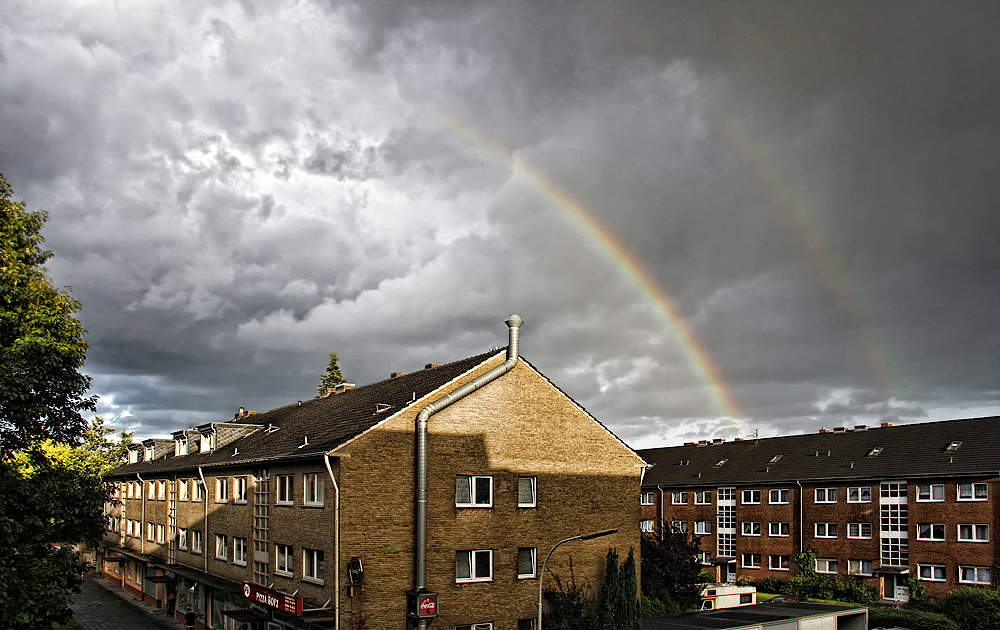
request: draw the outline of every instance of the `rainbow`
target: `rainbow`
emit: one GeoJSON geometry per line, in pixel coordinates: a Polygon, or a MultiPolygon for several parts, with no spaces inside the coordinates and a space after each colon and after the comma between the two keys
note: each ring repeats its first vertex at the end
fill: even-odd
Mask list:
{"type": "Polygon", "coordinates": [[[769,159],[760,142],[754,142],[748,130],[738,124],[736,117],[728,113],[703,92],[699,92],[702,108],[708,120],[722,135],[739,159],[751,169],[763,192],[813,263],[828,290],[832,293],[841,312],[859,337],[864,359],[870,374],[886,399],[896,396],[902,389],[889,364],[887,351],[875,332],[875,326],[853,288],[844,266],[837,261],[831,248],[820,238],[821,230],[810,221],[806,211],[808,205],[802,194],[797,194],[792,184],[779,176],[780,168],[773,159],[769,159]]]}
{"type": "Polygon", "coordinates": [[[567,190],[539,168],[522,158],[515,155],[512,149],[474,125],[445,110],[424,96],[407,91],[405,95],[408,100],[446,124],[450,128],[511,166],[523,175],[560,208],[589,240],[593,242],[605,255],[646,298],[661,318],[673,331],[692,368],[707,387],[720,413],[736,423],[739,437],[745,434],[741,421],[744,417],[722,375],[704,346],[681,315],[674,301],[666,290],[662,288],[640,261],[595,217],[593,213],[567,190]]]}

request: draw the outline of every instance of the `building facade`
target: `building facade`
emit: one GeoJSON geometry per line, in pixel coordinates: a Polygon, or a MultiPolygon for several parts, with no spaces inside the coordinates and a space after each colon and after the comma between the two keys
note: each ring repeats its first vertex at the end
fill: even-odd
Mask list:
{"type": "Polygon", "coordinates": [[[734,441],[708,440],[683,446],[640,450],[639,454],[653,466],[645,476],[640,502],[641,529],[653,531],[662,524],[693,533],[701,538],[702,563],[716,568],[720,581],[733,581],[739,576],[789,578],[796,570],[794,556],[804,548],[816,549],[816,570],[823,575],[852,574],[878,587],[883,599],[901,601],[908,597],[907,579],[914,574],[926,588],[929,598],[939,598],[958,586],[991,584],[998,557],[996,540],[1000,499],[999,417],[891,426],[824,429],[817,434],[734,441]]]}
{"type": "MultiPolygon", "coordinates": [[[[104,575],[159,605],[175,591],[179,615],[189,606],[201,617],[201,627],[237,628],[241,622],[263,630],[299,628],[407,628],[417,623],[406,614],[415,579],[415,418],[423,408],[506,364],[501,349],[361,387],[341,386],[330,395],[259,414],[243,411],[233,420],[176,432],[171,440],[147,440],[108,478],[118,487],[121,504],[111,507],[104,575]]],[[[435,628],[510,630],[535,627],[540,564],[555,543],[570,536],[611,529],[620,531],[604,538],[562,546],[548,563],[554,573],[569,580],[571,559],[576,579],[600,586],[607,548],[639,549],[637,497],[645,462],[525,360],[519,360],[503,375],[459,398],[429,418],[427,444],[426,593],[437,598],[419,597],[421,612],[436,615],[435,628]]]]}

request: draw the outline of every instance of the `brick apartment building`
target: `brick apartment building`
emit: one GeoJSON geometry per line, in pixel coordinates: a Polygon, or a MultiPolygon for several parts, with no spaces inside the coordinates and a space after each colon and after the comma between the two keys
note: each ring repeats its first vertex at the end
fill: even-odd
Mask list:
{"type": "Polygon", "coordinates": [[[426,619],[408,619],[408,605],[436,615],[435,628],[510,630],[534,627],[540,566],[550,548],[565,537],[618,528],[616,535],[562,546],[547,566],[568,580],[571,560],[577,582],[600,586],[607,547],[639,549],[638,498],[645,462],[516,352],[519,318],[512,317],[509,352],[499,349],[445,365],[429,364],[425,369],[365,386],[342,385],[328,395],[257,414],[242,410],[232,422],[213,423],[176,432],[170,440],[147,440],[130,452],[130,462],[109,473],[122,501],[111,509],[104,551],[104,577],[161,606],[170,591],[176,592],[179,616],[190,605],[201,617],[200,627],[235,629],[243,622],[258,630],[425,627],[426,619]]]}
{"type": "Polygon", "coordinates": [[[721,581],[733,581],[737,576],[786,578],[795,572],[794,554],[808,546],[817,550],[816,570],[829,575],[851,573],[877,586],[884,600],[905,600],[907,579],[913,573],[923,582],[929,597],[938,598],[960,585],[990,584],[998,561],[997,529],[1000,504],[1000,418],[990,417],[906,425],[825,429],[816,434],[730,441],[715,440],[637,451],[652,467],[645,475],[640,503],[642,530],[653,530],[663,522],[701,537],[702,563],[715,566],[721,581]]]}

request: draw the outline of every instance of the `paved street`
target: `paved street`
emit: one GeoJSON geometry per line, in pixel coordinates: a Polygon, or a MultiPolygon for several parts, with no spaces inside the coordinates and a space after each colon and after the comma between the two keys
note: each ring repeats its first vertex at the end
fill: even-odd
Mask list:
{"type": "Polygon", "coordinates": [[[72,606],[75,620],[86,630],[176,630],[183,627],[181,623],[167,618],[162,611],[137,600],[131,595],[112,585],[104,586],[99,578],[87,576],[81,586],[82,593],[74,596],[72,606]]]}

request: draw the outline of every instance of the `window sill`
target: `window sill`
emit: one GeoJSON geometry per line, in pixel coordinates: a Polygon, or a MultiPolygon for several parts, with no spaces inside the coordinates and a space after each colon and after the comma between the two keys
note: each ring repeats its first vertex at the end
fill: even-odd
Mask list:
{"type": "Polygon", "coordinates": [[[942,579],[922,578],[918,578],[919,581],[931,582],[940,583],[946,582],[946,580],[942,579]]]}
{"type": "Polygon", "coordinates": [[[455,504],[455,508],[470,509],[486,509],[491,508],[494,506],[491,504],[455,504]]]}
{"type": "Polygon", "coordinates": [[[243,566],[243,567],[247,566],[247,562],[245,561],[239,561],[235,560],[234,559],[233,564],[239,566],[243,566]]]}
{"type": "Polygon", "coordinates": [[[489,578],[485,578],[463,579],[456,579],[456,584],[482,583],[488,583],[493,581],[493,577],[489,578]]]}
{"type": "Polygon", "coordinates": [[[228,562],[228,558],[227,557],[219,556],[215,556],[215,558],[213,559],[221,561],[228,562]]]}
{"type": "Polygon", "coordinates": [[[244,499],[245,500],[235,500],[234,503],[237,504],[247,504],[248,502],[248,501],[244,499]]]}
{"type": "Polygon", "coordinates": [[[226,504],[230,502],[227,500],[216,500],[215,503],[218,504],[226,504]]]}
{"type": "Polygon", "coordinates": [[[769,570],[774,571],[778,571],[787,572],[791,570],[788,568],[771,568],[769,570]]]}
{"type": "Polygon", "coordinates": [[[537,579],[537,575],[533,574],[529,575],[520,575],[520,573],[517,577],[518,580],[528,580],[537,579]]]}
{"type": "Polygon", "coordinates": [[[276,569],[274,572],[274,575],[282,577],[286,577],[289,578],[293,577],[293,573],[281,571],[276,569]]]}
{"type": "Polygon", "coordinates": [[[324,585],[325,583],[323,579],[319,579],[310,577],[303,577],[302,580],[304,582],[317,585],[324,585]]]}
{"type": "Polygon", "coordinates": [[[321,508],[325,507],[324,503],[303,503],[302,505],[303,507],[312,508],[321,508]]]}
{"type": "Polygon", "coordinates": [[[517,507],[520,508],[537,508],[537,504],[518,504],[517,507]]]}
{"type": "Polygon", "coordinates": [[[281,506],[290,507],[294,506],[294,502],[290,502],[278,501],[274,504],[277,506],[281,506]]]}

